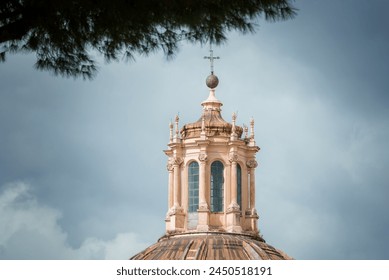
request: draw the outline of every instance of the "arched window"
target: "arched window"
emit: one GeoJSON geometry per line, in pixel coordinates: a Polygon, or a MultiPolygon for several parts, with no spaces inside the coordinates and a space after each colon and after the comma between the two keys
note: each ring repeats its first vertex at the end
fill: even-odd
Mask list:
{"type": "Polygon", "coordinates": [[[190,163],[188,169],[188,212],[197,212],[197,211],[199,204],[199,167],[198,163],[194,161],[194,162],[190,163]]]}
{"type": "Polygon", "coordinates": [[[221,161],[216,161],[211,164],[211,182],[210,187],[211,197],[211,212],[222,212],[224,207],[223,203],[224,195],[224,187],[223,189],[224,181],[224,167],[221,161]]]}
{"type": "Polygon", "coordinates": [[[237,203],[239,204],[241,211],[242,209],[242,182],[241,178],[242,178],[241,174],[242,174],[241,168],[239,164],[237,164],[237,203]]]}

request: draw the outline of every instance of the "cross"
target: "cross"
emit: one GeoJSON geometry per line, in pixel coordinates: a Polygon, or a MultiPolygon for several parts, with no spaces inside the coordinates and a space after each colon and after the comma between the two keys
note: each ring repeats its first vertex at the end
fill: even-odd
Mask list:
{"type": "Polygon", "coordinates": [[[215,59],[220,59],[220,57],[217,57],[213,56],[213,53],[212,46],[210,46],[210,56],[204,56],[204,59],[209,59],[210,61],[211,74],[213,74],[214,70],[213,72],[214,68],[213,70],[214,66],[213,63],[215,59]]]}

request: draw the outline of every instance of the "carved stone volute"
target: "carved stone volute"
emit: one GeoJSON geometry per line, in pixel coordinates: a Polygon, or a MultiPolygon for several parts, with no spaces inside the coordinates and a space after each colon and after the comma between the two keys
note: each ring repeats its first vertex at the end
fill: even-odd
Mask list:
{"type": "Polygon", "coordinates": [[[258,165],[257,161],[255,159],[251,159],[246,162],[247,167],[252,168],[256,168],[258,165]]]}
{"type": "Polygon", "coordinates": [[[238,156],[236,152],[230,152],[229,157],[229,161],[232,162],[237,162],[238,158],[238,156]]]}
{"type": "Polygon", "coordinates": [[[201,152],[198,157],[198,159],[202,162],[206,161],[208,157],[206,153],[205,152],[201,152]]]}

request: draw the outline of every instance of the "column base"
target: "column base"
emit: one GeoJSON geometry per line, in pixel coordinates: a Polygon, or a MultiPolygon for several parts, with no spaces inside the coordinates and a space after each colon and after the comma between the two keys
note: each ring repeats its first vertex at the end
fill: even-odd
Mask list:
{"type": "Polygon", "coordinates": [[[242,233],[242,227],[240,226],[228,226],[226,230],[227,232],[236,233],[242,233]]]}
{"type": "Polygon", "coordinates": [[[240,214],[240,206],[236,203],[231,203],[227,208],[227,213],[234,212],[239,212],[240,214]]]}
{"type": "Polygon", "coordinates": [[[207,205],[205,204],[206,205],[201,205],[198,210],[198,221],[197,230],[200,231],[209,231],[209,213],[210,213],[207,205]]]}
{"type": "Polygon", "coordinates": [[[209,226],[207,225],[198,225],[196,229],[197,231],[201,232],[205,232],[209,231],[209,226]]]}
{"type": "Polygon", "coordinates": [[[245,216],[246,226],[247,230],[255,233],[259,233],[258,226],[258,221],[259,217],[255,208],[251,208],[253,209],[247,209],[245,212],[245,216]]]}
{"type": "Polygon", "coordinates": [[[232,204],[227,208],[226,219],[227,217],[226,222],[227,223],[226,228],[227,232],[241,233],[242,232],[242,228],[240,224],[240,216],[241,214],[240,209],[238,204],[232,204]]]}
{"type": "Polygon", "coordinates": [[[170,216],[170,221],[166,223],[169,224],[169,228],[168,231],[171,232],[181,232],[185,230],[185,214],[182,208],[178,206],[174,206],[169,210],[170,216]]]}

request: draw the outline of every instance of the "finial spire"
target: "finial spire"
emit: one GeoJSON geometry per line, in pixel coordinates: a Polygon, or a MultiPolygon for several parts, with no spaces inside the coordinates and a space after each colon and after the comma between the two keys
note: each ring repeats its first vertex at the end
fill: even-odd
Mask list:
{"type": "Polygon", "coordinates": [[[250,132],[250,138],[253,139],[254,139],[254,119],[255,118],[251,117],[250,124],[250,129],[251,127],[250,132]]]}
{"type": "Polygon", "coordinates": [[[175,142],[179,142],[180,139],[179,134],[179,115],[177,114],[175,118],[175,133],[174,140],[175,142]]]}
{"type": "Polygon", "coordinates": [[[235,136],[236,134],[236,120],[237,116],[235,112],[233,112],[232,117],[232,132],[235,136]]]}
{"type": "Polygon", "coordinates": [[[255,137],[254,134],[254,118],[252,117],[250,121],[250,136],[249,145],[253,147],[256,146],[255,140],[254,137],[255,137]]]}
{"type": "Polygon", "coordinates": [[[214,70],[214,60],[216,59],[220,59],[220,58],[218,55],[217,57],[213,56],[212,44],[210,44],[210,56],[204,56],[204,59],[209,59],[210,63],[211,74],[213,74],[214,70]]]}
{"type": "Polygon", "coordinates": [[[236,120],[237,116],[235,112],[232,115],[232,131],[230,139],[233,140],[231,141],[237,140],[236,125],[236,120]]]}
{"type": "Polygon", "coordinates": [[[210,56],[205,56],[204,59],[209,59],[210,63],[211,73],[207,78],[206,80],[206,84],[210,89],[214,89],[218,85],[219,81],[216,75],[214,75],[214,64],[213,64],[215,59],[220,59],[220,57],[216,57],[213,55],[212,44],[210,44],[210,56]]]}
{"type": "Polygon", "coordinates": [[[247,139],[248,137],[248,127],[244,124],[243,123],[244,134],[244,138],[247,139]]]}
{"type": "Polygon", "coordinates": [[[201,132],[200,136],[204,139],[206,138],[205,125],[205,112],[203,111],[201,119],[202,119],[201,128],[201,132]]]}
{"type": "Polygon", "coordinates": [[[171,122],[169,123],[170,137],[169,136],[170,144],[173,140],[173,123],[171,122]]]}

